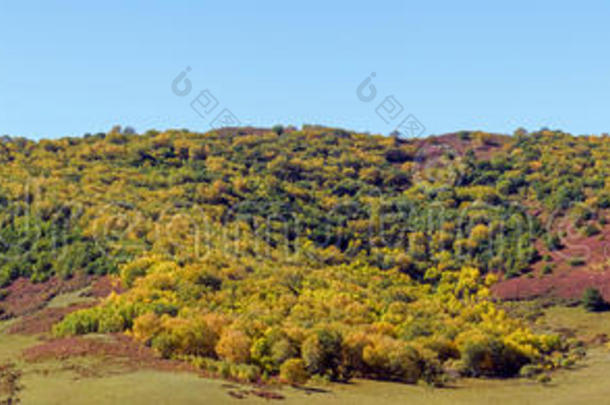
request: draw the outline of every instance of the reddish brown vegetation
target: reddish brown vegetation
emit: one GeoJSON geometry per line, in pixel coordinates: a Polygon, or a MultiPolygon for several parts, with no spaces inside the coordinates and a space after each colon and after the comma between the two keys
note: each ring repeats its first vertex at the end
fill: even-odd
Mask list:
{"type": "Polygon", "coordinates": [[[178,370],[189,371],[195,371],[193,367],[182,362],[162,359],[151,348],[144,346],[121,334],[113,334],[104,339],[77,337],[62,338],[49,340],[24,350],[22,355],[27,362],[36,362],[50,359],[57,360],[63,360],[74,357],[89,356],[98,356],[113,359],[131,368],[151,368],[172,371],[178,370]]]}
{"type": "Polygon", "coordinates": [[[590,287],[594,287],[600,291],[606,300],[610,299],[610,272],[599,273],[582,270],[573,270],[558,274],[548,275],[536,278],[521,277],[503,281],[492,287],[493,294],[501,299],[512,300],[528,299],[545,296],[573,300],[580,299],[585,289],[590,287]]]}
{"type": "Polygon", "coordinates": [[[444,135],[428,137],[420,141],[417,145],[418,150],[429,150],[433,151],[432,145],[443,145],[454,151],[461,156],[465,155],[466,151],[472,149],[478,159],[489,159],[503,147],[511,138],[504,135],[488,134],[485,142],[473,142],[471,138],[464,138],[460,137],[459,133],[450,133],[444,135]]]}
{"type": "Polygon", "coordinates": [[[102,298],[108,296],[111,292],[122,293],[123,289],[109,276],[97,277],[80,275],[67,280],[55,277],[43,283],[34,283],[28,279],[24,278],[17,279],[10,286],[3,290],[6,297],[0,301],[0,319],[7,319],[30,314],[44,307],[51,299],[60,294],[71,292],[84,288],[91,285],[91,289],[86,295],[98,298],[102,298]]]}
{"type": "Polygon", "coordinates": [[[40,309],[45,306],[47,302],[57,295],[81,289],[90,284],[93,279],[91,276],[76,276],[68,280],[55,277],[43,283],[34,283],[28,279],[22,278],[16,280],[8,287],[4,289],[6,296],[0,303],[0,319],[7,319],[28,314],[40,309]]]}
{"type": "Polygon", "coordinates": [[[80,303],[61,308],[47,308],[29,315],[27,315],[20,319],[8,329],[8,333],[14,334],[29,335],[45,333],[50,332],[53,325],[63,319],[68,314],[77,310],[93,306],[96,303],[92,302],[90,303],[80,303]]]}
{"type": "Polygon", "coordinates": [[[120,285],[119,281],[109,276],[105,276],[97,279],[91,284],[90,296],[97,298],[105,298],[112,292],[119,294],[125,291],[120,285]]]}
{"type": "Polygon", "coordinates": [[[537,247],[541,254],[551,256],[549,261],[541,260],[532,267],[534,277],[527,276],[501,281],[491,289],[498,298],[511,300],[528,299],[545,296],[571,300],[580,299],[585,289],[593,287],[599,290],[606,300],[610,300],[610,267],[608,262],[610,251],[610,226],[606,226],[599,235],[587,237],[581,235],[571,228],[560,224],[552,228],[567,231],[568,236],[562,240],[564,247],[556,251],[548,251],[539,240],[537,247]],[[552,274],[542,275],[542,270],[545,265],[552,265],[552,274]],[[586,262],[581,266],[576,266],[570,262],[581,257],[586,262]]]}

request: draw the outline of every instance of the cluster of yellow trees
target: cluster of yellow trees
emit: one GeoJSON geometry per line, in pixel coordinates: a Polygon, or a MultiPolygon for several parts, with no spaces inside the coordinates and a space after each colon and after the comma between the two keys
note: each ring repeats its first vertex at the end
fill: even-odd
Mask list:
{"type": "Polygon", "coordinates": [[[493,276],[482,278],[478,270],[468,267],[455,271],[444,271],[437,286],[423,285],[396,269],[381,270],[357,261],[349,265],[325,266],[284,266],[254,258],[228,259],[219,255],[195,265],[181,266],[175,262],[147,256],[125,266],[121,270],[121,282],[131,287],[126,293],[109,297],[101,306],[73,313],[54,329],[58,335],[77,333],[126,331],[136,339],[158,350],[162,356],[181,358],[219,374],[253,381],[278,375],[285,380],[299,384],[314,375],[341,381],[356,376],[407,382],[422,380],[440,385],[450,370],[472,376],[513,376],[525,366],[535,364],[548,369],[573,360],[568,342],[560,340],[558,336],[533,334],[522,322],[510,318],[490,301],[487,286],[495,280],[493,276]]]}

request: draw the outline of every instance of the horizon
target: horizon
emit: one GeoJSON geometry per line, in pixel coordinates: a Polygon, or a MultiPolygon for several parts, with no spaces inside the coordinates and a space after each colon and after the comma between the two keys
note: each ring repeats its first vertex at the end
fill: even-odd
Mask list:
{"type": "MultiPolygon", "coordinates": [[[[370,136],[378,136],[389,137],[394,135],[367,131],[360,131],[349,128],[329,126],[318,124],[305,123],[299,126],[288,124],[277,124],[273,126],[246,126],[230,127],[212,128],[202,131],[198,131],[188,128],[154,128],[140,129],[127,125],[117,124],[106,130],[94,132],[85,132],[81,134],[52,137],[45,137],[33,138],[25,136],[0,133],[0,138],[7,137],[14,139],[25,139],[29,141],[37,142],[45,140],[54,140],[93,137],[101,135],[105,136],[114,131],[128,135],[135,136],[145,136],[152,132],[161,133],[172,131],[179,131],[194,134],[206,135],[219,130],[225,131],[230,130],[249,130],[258,131],[265,130],[271,132],[276,127],[281,127],[285,130],[291,128],[293,132],[303,131],[309,128],[317,128],[331,130],[339,130],[346,131],[352,134],[358,134],[370,136]]],[[[605,137],[610,136],[610,133],[584,134],[574,134],[563,130],[559,128],[551,128],[544,127],[531,131],[524,128],[517,128],[513,131],[504,133],[500,132],[493,132],[476,129],[461,129],[444,133],[432,134],[427,134],[415,137],[402,136],[402,134],[395,135],[404,141],[421,140],[451,136],[456,136],[462,133],[467,133],[472,134],[481,133],[490,135],[511,137],[515,136],[517,131],[524,130],[527,135],[536,134],[545,131],[558,132],[569,136],[578,137],[584,136],[589,137],[605,137]]]]}

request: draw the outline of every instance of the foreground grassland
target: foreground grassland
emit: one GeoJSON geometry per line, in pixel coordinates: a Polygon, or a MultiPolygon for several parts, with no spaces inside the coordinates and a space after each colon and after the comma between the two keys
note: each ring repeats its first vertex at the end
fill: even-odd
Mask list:
{"type": "MultiPolygon", "coordinates": [[[[525,379],[498,380],[460,379],[444,388],[438,388],[356,379],[348,384],[328,384],[298,388],[288,387],[264,387],[265,391],[274,393],[284,398],[271,400],[248,393],[262,388],[231,383],[218,379],[204,378],[193,372],[164,371],[148,368],[134,370],[123,366],[109,358],[101,358],[89,356],[59,360],[54,359],[38,362],[26,362],[20,354],[24,349],[41,344],[37,337],[10,334],[6,331],[15,321],[0,323],[0,362],[14,361],[23,372],[21,399],[23,404],[113,404],[117,403],[146,404],[154,403],[163,404],[255,404],[259,403],[298,404],[352,404],[377,405],[381,401],[387,404],[498,404],[556,404],[605,403],[610,395],[610,386],[606,383],[610,370],[610,351],[602,345],[590,344],[587,357],[573,368],[553,371],[551,383],[541,384],[525,379]]],[[[544,329],[564,328],[576,331],[578,337],[586,341],[603,333],[610,333],[610,313],[590,314],[581,309],[557,306],[545,309],[543,314],[536,321],[537,326],[544,329]]],[[[70,295],[59,299],[67,304],[76,298],[70,295]]]]}

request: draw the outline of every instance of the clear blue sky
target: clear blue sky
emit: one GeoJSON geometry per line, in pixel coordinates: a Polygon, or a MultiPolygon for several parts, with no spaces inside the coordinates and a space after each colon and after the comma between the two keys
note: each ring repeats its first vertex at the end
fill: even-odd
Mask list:
{"type": "Polygon", "coordinates": [[[269,126],[278,123],[289,124],[316,123],[387,134],[397,122],[385,123],[374,110],[390,94],[404,107],[404,114],[414,114],[432,135],[467,128],[511,133],[517,126],[535,130],[545,125],[579,134],[610,132],[610,2],[606,1],[471,1],[264,1],[54,1],[0,0],[0,133],[34,138],[67,136],[107,130],[114,124],[130,125],[141,131],[151,128],[187,127],[196,130],[208,130],[213,116],[202,118],[189,105],[206,88],[219,101],[213,115],[228,107],[244,125],[269,126]],[[373,71],[377,98],[366,104],[356,97],[356,88],[373,71]],[[192,92],[181,98],[170,91],[173,79],[188,66],[192,92]]]}

